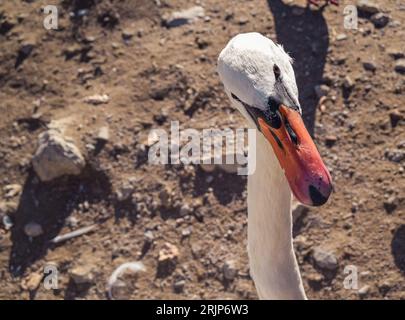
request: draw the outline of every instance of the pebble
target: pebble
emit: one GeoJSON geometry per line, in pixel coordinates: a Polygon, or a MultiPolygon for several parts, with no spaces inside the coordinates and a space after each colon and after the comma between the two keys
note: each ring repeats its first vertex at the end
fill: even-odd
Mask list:
{"type": "Polygon", "coordinates": [[[321,248],[318,247],[313,250],[312,256],[317,267],[318,267],[325,270],[331,271],[335,271],[338,267],[338,262],[336,256],[332,253],[325,250],[321,248]]]}
{"type": "Polygon", "coordinates": [[[136,33],[135,30],[126,28],[122,32],[122,37],[124,40],[128,40],[135,36],[136,33]]]}
{"type": "Polygon", "coordinates": [[[49,129],[39,135],[38,142],[38,147],[32,159],[33,168],[41,181],[49,181],[64,175],[79,175],[85,166],[85,159],[73,140],[62,133],[62,131],[55,129],[49,129]]]}
{"type": "Polygon", "coordinates": [[[188,204],[183,204],[180,209],[180,216],[185,217],[183,216],[189,215],[192,211],[192,210],[188,204]]]}
{"type": "Polygon", "coordinates": [[[182,237],[189,237],[191,235],[192,231],[192,227],[188,227],[182,230],[182,237]]]}
{"type": "Polygon", "coordinates": [[[4,215],[2,218],[2,222],[5,229],[5,230],[9,230],[13,227],[13,223],[11,219],[8,215],[4,215]]]}
{"type": "Polygon", "coordinates": [[[343,82],[343,88],[344,88],[348,90],[354,89],[353,88],[355,84],[353,80],[348,76],[346,76],[343,82]]]}
{"type": "Polygon", "coordinates": [[[199,18],[203,18],[205,16],[205,12],[203,7],[199,6],[195,6],[188,9],[174,12],[168,16],[164,17],[163,18],[163,22],[166,27],[169,28],[177,27],[194,22],[199,18]]]}
{"type": "Polygon", "coordinates": [[[394,150],[390,151],[386,151],[385,153],[385,157],[389,160],[393,162],[399,163],[403,161],[404,158],[405,160],[405,152],[401,150],[394,150]]]}
{"type": "Polygon", "coordinates": [[[106,94],[98,94],[94,95],[88,96],[83,99],[83,101],[89,104],[96,105],[104,104],[108,103],[110,99],[108,95],[106,94]]]}
{"type": "Polygon", "coordinates": [[[389,23],[390,19],[391,18],[387,15],[383,13],[380,12],[373,15],[370,20],[374,25],[377,28],[383,28],[389,23]]]}
{"type": "Polygon", "coordinates": [[[343,33],[339,34],[338,34],[336,38],[337,41],[342,41],[347,39],[347,35],[343,33]]]}
{"type": "Polygon", "coordinates": [[[14,201],[3,201],[1,202],[0,203],[0,215],[12,214],[13,213],[17,210],[18,206],[18,203],[14,201]]]}
{"type": "Polygon", "coordinates": [[[35,222],[30,222],[24,226],[24,233],[29,237],[35,238],[43,234],[43,229],[41,225],[35,222]]]}
{"type": "Polygon", "coordinates": [[[311,287],[319,288],[324,280],[324,276],[316,272],[312,272],[307,275],[307,279],[308,283],[311,287]]]}
{"type": "Polygon", "coordinates": [[[396,72],[401,74],[405,74],[405,59],[400,59],[396,62],[395,66],[395,70],[396,72]]]}
{"type": "Polygon", "coordinates": [[[124,184],[120,186],[116,192],[116,196],[118,201],[123,201],[127,200],[131,197],[135,190],[135,189],[129,182],[125,182],[124,184]]]}
{"type": "Polygon", "coordinates": [[[396,60],[398,59],[405,58],[405,54],[404,51],[398,48],[392,48],[388,50],[388,55],[394,59],[396,60]]]}
{"type": "Polygon", "coordinates": [[[376,62],[370,61],[364,61],[363,64],[363,68],[368,71],[372,71],[374,72],[377,68],[376,64],[374,63],[376,62]]]}
{"type": "Polygon", "coordinates": [[[159,252],[158,257],[158,262],[176,261],[179,255],[179,249],[174,245],[168,242],[165,242],[163,246],[159,252]]]}
{"type": "Polygon", "coordinates": [[[337,137],[334,135],[329,135],[325,137],[325,142],[326,146],[331,147],[337,142],[337,137]]]}
{"type": "Polygon", "coordinates": [[[394,110],[389,113],[389,115],[390,121],[393,128],[397,126],[397,125],[403,118],[403,117],[399,110],[394,110]]]}
{"type": "Polygon", "coordinates": [[[145,242],[150,243],[152,243],[154,240],[154,235],[152,231],[150,230],[149,230],[145,232],[144,235],[145,242]]]}
{"type": "Polygon", "coordinates": [[[109,128],[108,126],[104,126],[102,127],[101,127],[98,133],[97,138],[98,140],[106,142],[109,141],[110,136],[109,133],[109,128]]]}
{"type": "Polygon", "coordinates": [[[380,10],[379,6],[373,1],[367,0],[358,0],[357,3],[357,9],[363,13],[372,14],[378,13],[380,10]]]}
{"type": "Polygon", "coordinates": [[[370,287],[369,285],[366,285],[364,286],[358,290],[358,294],[360,298],[363,298],[367,297],[369,293],[371,288],[370,287]]]}
{"type": "Polygon", "coordinates": [[[78,266],[69,271],[69,275],[71,279],[74,283],[78,285],[91,283],[94,281],[94,277],[92,272],[92,268],[89,266],[78,266]]]}
{"type": "Polygon", "coordinates": [[[175,293],[181,293],[185,290],[184,289],[186,283],[185,280],[178,280],[180,281],[176,281],[173,285],[173,289],[175,293]]]}
{"type": "Polygon", "coordinates": [[[385,201],[384,201],[383,205],[386,212],[390,214],[390,213],[394,212],[398,205],[398,199],[394,195],[390,197],[385,201]]]}
{"type": "Polygon", "coordinates": [[[161,192],[160,190],[159,197],[160,201],[162,206],[166,208],[169,208],[171,205],[172,204],[171,191],[168,187],[165,187],[161,192]]]}
{"type": "Polygon", "coordinates": [[[234,260],[227,260],[224,264],[222,269],[224,277],[226,280],[231,281],[237,276],[238,271],[236,267],[236,264],[234,260]]]}
{"type": "Polygon", "coordinates": [[[41,283],[43,278],[43,274],[41,273],[33,273],[27,277],[24,281],[22,285],[23,289],[25,289],[30,291],[34,291],[38,288],[41,283]]]}
{"type": "Polygon", "coordinates": [[[9,184],[11,185],[6,185],[3,189],[5,193],[5,198],[7,199],[15,197],[19,195],[21,195],[20,194],[22,190],[22,186],[19,184],[9,184]]]}

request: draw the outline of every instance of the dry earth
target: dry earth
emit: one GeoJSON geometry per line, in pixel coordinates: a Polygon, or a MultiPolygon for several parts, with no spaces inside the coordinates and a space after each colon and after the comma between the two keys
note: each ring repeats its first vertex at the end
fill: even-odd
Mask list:
{"type": "Polygon", "coordinates": [[[216,74],[216,58],[231,36],[242,32],[257,31],[279,41],[293,57],[305,120],[333,177],[335,190],[329,202],[322,208],[311,208],[300,216],[294,227],[295,247],[308,296],[312,299],[405,299],[405,250],[404,169],[405,148],[404,111],[405,76],[404,72],[405,4],[398,0],[378,1],[380,16],[360,15],[358,30],[343,29],[343,7],[353,2],[345,1],[338,7],[305,9],[305,1],[255,1],[113,0],[59,1],[59,30],[46,30],[43,26],[45,1],[1,1],[0,8],[0,201],[0,299],[105,299],[107,279],[115,268],[125,262],[141,260],[147,269],[137,277],[128,275],[123,278],[122,297],[154,299],[253,299],[257,297],[249,273],[246,249],[246,177],[220,171],[206,172],[197,165],[178,165],[154,166],[147,163],[147,134],[154,128],[169,129],[171,120],[178,120],[182,128],[239,128],[245,126],[244,120],[230,105],[216,74]],[[62,121],[86,159],[86,167],[79,176],[62,177],[45,183],[40,181],[33,170],[31,160],[37,148],[38,136],[52,120],[62,121]],[[162,17],[175,11],[186,9],[196,5],[205,9],[204,18],[173,28],[165,27],[162,17]],[[59,269],[58,289],[48,290],[41,285],[44,265],[55,264],[59,269]],[[360,291],[344,289],[345,267],[352,265],[358,267],[360,291]],[[50,243],[55,236],[94,224],[96,229],[85,235],[57,244],[50,243]],[[159,254],[167,241],[179,251],[177,261],[158,264],[159,254]],[[84,97],[106,93],[110,101],[97,105],[84,102],[84,97]],[[331,271],[321,267],[314,257],[314,251],[325,250],[331,271]],[[97,140],[100,128],[108,126],[108,142],[97,140]],[[320,102],[314,88],[321,84],[324,97],[320,102]],[[39,236],[27,237],[27,223],[32,227],[39,236]]]}

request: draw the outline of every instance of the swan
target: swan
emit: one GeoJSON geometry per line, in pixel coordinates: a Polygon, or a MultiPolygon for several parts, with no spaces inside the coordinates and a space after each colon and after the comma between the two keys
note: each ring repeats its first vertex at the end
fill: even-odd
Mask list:
{"type": "Polygon", "coordinates": [[[315,145],[306,129],[301,116],[302,112],[298,98],[298,92],[291,58],[282,47],[259,33],[244,33],[233,37],[219,55],[217,63],[217,71],[232,105],[246,118],[249,127],[256,130],[256,169],[248,178],[247,190],[248,224],[248,251],[250,272],[260,299],[307,299],[293,248],[291,207],[292,193],[304,205],[318,206],[323,205],[328,199],[332,191],[331,177],[319,154],[315,145]]]}

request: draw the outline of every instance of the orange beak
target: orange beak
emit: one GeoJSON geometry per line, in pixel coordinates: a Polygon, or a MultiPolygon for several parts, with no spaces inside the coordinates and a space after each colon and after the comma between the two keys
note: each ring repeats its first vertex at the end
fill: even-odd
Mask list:
{"type": "Polygon", "coordinates": [[[279,105],[279,111],[282,118],[282,125],[278,128],[274,128],[268,124],[261,116],[257,118],[258,124],[262,132],[271,145],[285,174],[291,189],[296,198],[305,205],[319,206],[324,204],[328,199],[332,191],[331,177],[311,137],[306,129],[300,114],[296,111],[283,105],[279,105]]]}

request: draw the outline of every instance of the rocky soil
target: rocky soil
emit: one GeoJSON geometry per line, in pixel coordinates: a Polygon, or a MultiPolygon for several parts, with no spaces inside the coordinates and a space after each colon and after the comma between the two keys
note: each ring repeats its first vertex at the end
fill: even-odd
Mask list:
{"type": "Polygon", "coordinates": [[[330,201],[322,208],[297,208],[294,214],[294,243],[308,297],[312,299],[405,299],[405,221],[404,190],[405,129],[404,125],[405,97],[405,4],[399,0],[358,1],[359,21],[357,30],[344,29],[344,7],[357,1],[342,1],[339,7],[305,8],[306,1],[253,0],[236,2],[232,1],[138,0],[64,0],[58,2],[59,26],[56,31],[43,28],[45,1],[1,1],[0,13],[0,299],[108,299],[109,291],[117,298],[146,299],[257,299],[249,272],[246,248],[247,215],[246,210],[246,177],[218,168],[208,168],[197,165],[152,165],[147,162],[149,130],[159,128],[169,130],[171,120],[177,120],[182,128],[238,128],[246,126],[244,120],[230,105],[215,70],[217,55],[232,36],[242,32],[257,31],[279,41],[293,57],[305,120],[332,175],[335,189],[330,201]],[[59,288],[47,289],[43,284],[45,267],[57,267],[59,288]],[[129,265],[135,272],[118,275],[109,289],[107,284],[113,271],[122,264],[137,261],[143,264],[129,265]],[[344,280],[354,269],[358,270],[358,289],[345,289],[344,280]]]}

